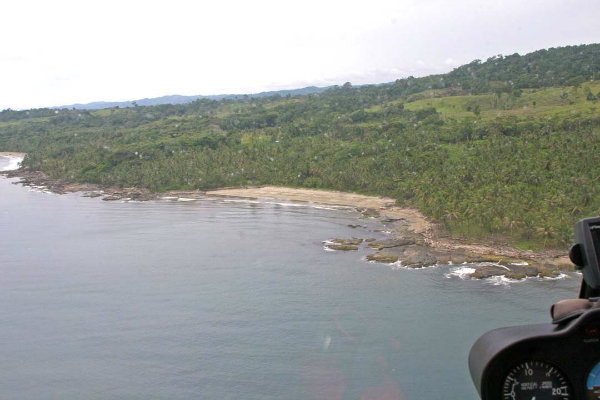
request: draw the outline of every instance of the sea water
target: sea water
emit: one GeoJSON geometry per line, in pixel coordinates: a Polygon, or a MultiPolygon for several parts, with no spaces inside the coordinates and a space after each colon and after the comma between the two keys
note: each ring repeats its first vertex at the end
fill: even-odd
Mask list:
{"type": "Polygon", "coordinates": [[[574,274],[563,279],[510,282],[464,279],[464,265],[447,265],[415,270],[364,261],[366,250],[349,252],[325,251],[322,241],[337,237],[382,237],[377,220],[361,220],[354,210],[269,200],[253,201],[213,198],[191,201],[108,202],[75,194],[59,195],[14,184],[15,179],[0,178],[0,399],[332,399],[389,398],[422,400],[433,399],[478,399],[468,372],[467,359],[470,347],[483,332],[502,326],[549,321],[548,307],[559,299],[576,297],[580,277],[574,274]]]}

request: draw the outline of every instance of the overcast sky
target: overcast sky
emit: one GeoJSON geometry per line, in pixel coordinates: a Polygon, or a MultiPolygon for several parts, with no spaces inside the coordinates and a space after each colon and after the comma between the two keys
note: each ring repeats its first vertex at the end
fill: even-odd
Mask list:
{"type": "Polygon", "coordinates": [[[411,75],[418,76],[449,71],[462,64],[500,54],[525,53],[543,48],[600,42],[600,0],[404,0],[336,1],[321,0],[283,1],[235,0],[201,1],[153,0],[137,1],[120,0],[86,1],[49,0],[38,1],[18,0],[4,3],[2,7],[0,66],[0,109],[18,109],[100,101],[122,101],[173,94],[192,95],[201,94],[248,93],[316,85],[382,83],[411,75]]]}

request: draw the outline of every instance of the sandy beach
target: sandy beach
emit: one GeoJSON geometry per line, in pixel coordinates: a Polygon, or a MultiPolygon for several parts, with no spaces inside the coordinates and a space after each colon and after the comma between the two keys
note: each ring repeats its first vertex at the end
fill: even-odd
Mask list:
{"type": "Polygon", "coordinates": [[[14,152],[0,152],[0,156],[7,157],[13,157],[24,158],[25,154],[26,153],[14,152]]]}
{"type": "Polygon", "coordinates": [[[17,169],[20,167],[20,163],[22,162],[25,155],[25,153],[11,152],[0,152],[0,157],[7,158],[8,158],[8,165],[2,168],[0,168],[0,171],[12,171],[17,169]]]}
{"type": "Polygon", "coordinates": [[[361,195],[359,194],[333,191],[267,186],[261,187],[233,188],[225,188],[206,192],[207,195],[249,198],[269,198],[292,201],[307,202],[326,205],[348,206],[356,208],[363,208],[375,210],[385,217],[395,219],[403,219],[407,221],[410,230],[416,233],[426,235],[431,232],[432,226],[425,216],[415,209],[406,208],[402,208],[395,205],[395,200],[391,198],[361,195]]]}
{"type": "Polygon", "coordinates": [[[466,242],[447,237],[440,237],[438,228],[420,212],[416,209],[397,206],[394,199],[385,197],[370,196],[334,191],[268,186],[261,187],[225,188],[206,192],[207,195],[218,196],[260,199],[264,198],[313,203],[317,204],[347,206],[359,209],[363,208],[377,211],[383,219],[404,220],[408,231],[422,236],[425,242],[432,248],[440,251],[453,252],[460,250],[470,254],[529,260],[542,264],[558,265],[567,266],[570,262],[565,252],[553,250],[538,252],[517,249],[497,243],[480,243],[466,242]]]}

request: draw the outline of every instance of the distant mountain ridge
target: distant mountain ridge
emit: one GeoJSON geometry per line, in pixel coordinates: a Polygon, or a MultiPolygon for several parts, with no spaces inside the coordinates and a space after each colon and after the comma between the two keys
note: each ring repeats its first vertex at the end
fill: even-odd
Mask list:
{"type": "Polygon", "coordinates": [[[166,104],[184,104],[192,102],[198,99],[220,100],[225,99],[241,99],[246,97],[253,98],[258,98],[274,96],[293,96],[320,93],[331,87],[322,87],[310,86],[305,88],[274,91],[269,91],[251,94],[233,94],[211,95],[193,95],[189,96],[179,95],[169,95],[152,98],[147,98],[129,101],[113,102],[100,101],[82,104],[78,103],[67,105],[52,107],[54,109],[69,109],[96,110],[115,107],[124,108],[139,106],[152,106],[166,104]]]}

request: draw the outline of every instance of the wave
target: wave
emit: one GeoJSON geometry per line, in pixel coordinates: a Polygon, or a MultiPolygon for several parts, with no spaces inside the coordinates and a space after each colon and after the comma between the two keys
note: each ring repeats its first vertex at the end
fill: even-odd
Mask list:
{"type": "Polygon", "coordinates": [[[450,272],[446,273],[445,276],[446,278],[457,277],[464,280],[467,279],[471,279],[470,274],[475,273],[476,269],[471,267],[461,266],[462,267],[457,267],[451,268],[450,272]]]}

